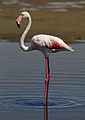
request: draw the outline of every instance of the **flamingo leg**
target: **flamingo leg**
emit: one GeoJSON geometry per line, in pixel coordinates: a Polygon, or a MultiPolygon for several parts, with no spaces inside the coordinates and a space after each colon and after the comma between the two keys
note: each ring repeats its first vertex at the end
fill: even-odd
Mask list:
{"type": "Polygon", "coordinates": [[[45,58],[46,66],[46,74],[45,87],[44,100],[44,106],[46,104],[47,106],[48,96],[48,91],[49,85],[50,73],[49,62],[49,58],[47,57],[45,58]]]}

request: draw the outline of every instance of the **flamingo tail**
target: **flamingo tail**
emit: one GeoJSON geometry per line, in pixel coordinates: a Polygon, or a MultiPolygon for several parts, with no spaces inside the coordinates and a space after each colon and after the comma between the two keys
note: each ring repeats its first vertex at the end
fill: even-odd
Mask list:
{"type": "Polygon", "coordinates": [[[61,46],[67,50],[70,51],[75,51],[72,49],[73,48],[64,43],[61,43],[61,46]]]}

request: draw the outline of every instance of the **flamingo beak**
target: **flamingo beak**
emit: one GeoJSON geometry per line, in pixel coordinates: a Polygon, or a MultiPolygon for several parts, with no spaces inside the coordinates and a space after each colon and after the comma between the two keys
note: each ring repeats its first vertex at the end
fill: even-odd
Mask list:
{"type": "Polygon", "coordinates": [[[19,28],[20,28],[20,24],[23,18],[23,16],[21,15],[16,19],[16,23],[19,28]]]}

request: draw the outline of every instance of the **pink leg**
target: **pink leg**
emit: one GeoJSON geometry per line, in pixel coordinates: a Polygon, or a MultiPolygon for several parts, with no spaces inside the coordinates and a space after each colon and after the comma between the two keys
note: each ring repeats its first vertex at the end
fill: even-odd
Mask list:
{"type": "Polygon", "coordinates": [[[46,63],[46,74],[45,87],[44,100],[44,105],[47,104],[48,98],[48,93],[49,83],[50,75],[49,62],[49,58],[46,57],[45,59],[46,63]]]}

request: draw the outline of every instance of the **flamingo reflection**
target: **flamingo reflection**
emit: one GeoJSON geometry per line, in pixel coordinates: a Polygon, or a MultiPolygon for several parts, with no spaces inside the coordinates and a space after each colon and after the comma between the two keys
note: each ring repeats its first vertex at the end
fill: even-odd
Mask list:
{"type": "Polygon", "coordinates": [[[44,120],[48,120],[48,105],[45,106],[44,104],[44,120]]]}

